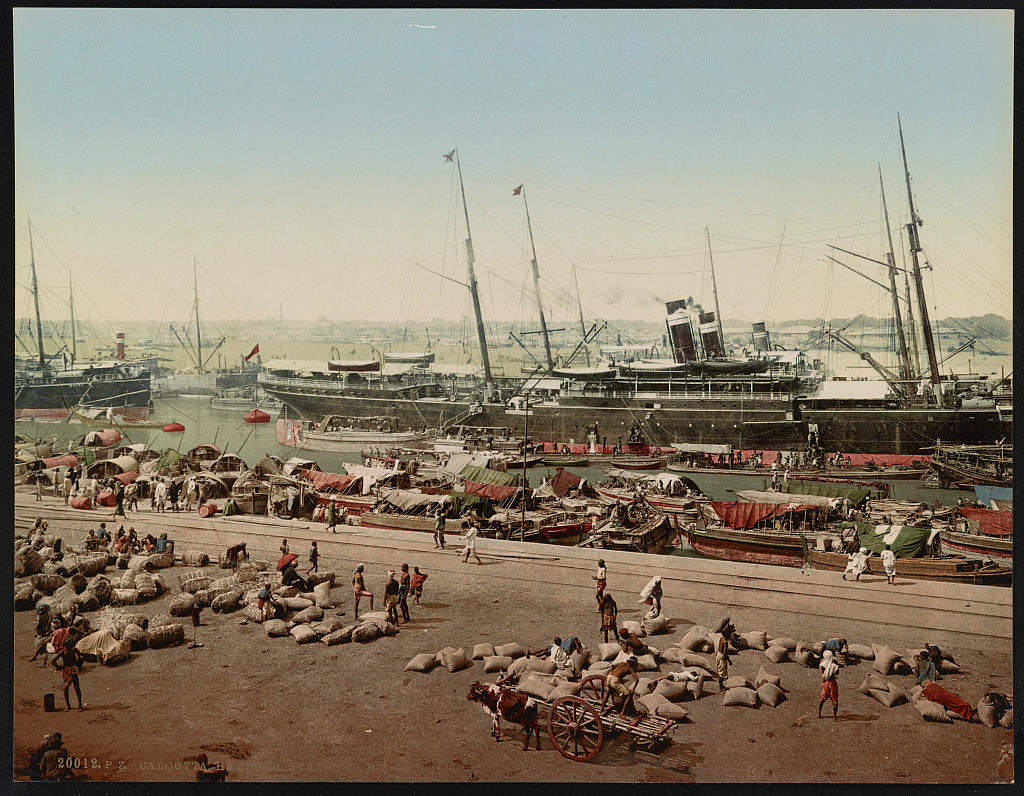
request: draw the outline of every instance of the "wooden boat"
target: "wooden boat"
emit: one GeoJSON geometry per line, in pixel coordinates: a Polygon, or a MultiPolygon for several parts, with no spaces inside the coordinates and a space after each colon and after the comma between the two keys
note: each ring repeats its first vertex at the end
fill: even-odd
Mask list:
{"type": "Polygon", "coordinates": [[[1010,564],[1013,559],[1013,541],[1012,536],[994,536],[978,533],[960,532],[952,530],[943,530],[940,534],[943,550],[955,554],[963,555],[969,558],[992,559],[999,563],[1010,564]]]}
{"type": "Polygon", "coordinates": [[[140,428],[150,429],[163,427],[164,423],[160,421],[144,419],[134,419],[123,415],[107,418],[105,411],[98,409],[90,410],[75,408],[71,412],[72,418],[80,424],[97,428],[108,428],[112,427],[121,429],[140,428]]]}
{"type": "Polygon", "coordinates": [[[942,445],[941,443],[935,446],[931,461],[931,468],[938,474],[942,487],[954,484],[967,491],[972,491],[975,485],[1012,487],[1012,452],[1012,444],[979,445],[942,445]]]}
{"type": "Polygon", "coordinates": [[[588,459],[584,457],[578,457],[570,455],[568,456],[544,456],[541,463],[546,466],[565,467],[583,467],[588,466],[588,459]]]}
{"type": "Polygon", "coordinates": [[[396,418],[390,416],[349,418],[338,415],[328,415],[320,423],[291,419],[278,418],[276,425],[276,436],[279,444],[289,447],[295,447],[318,451],[354,451],[368,445],[398,445],[426,441],[432,434],[428,431],[399,431],[396,418]]]}
{"type": "MultiPolygon", "coordinates": [[[[747,530],[729,528],[723,525],[711,525],[702,528],[699,523],[680,523],[675,520],[676,528],[686,539],[695,552],[707,557],[740,562],[800,567],[805,564],[801,532],[751,529],[747,530]]],[[[846,558],[843,554],[843,565],[840,569],[845,569],[846,558]]]]}
{"type": "MultiPolygon", "coordinates": [[[[896,559],[896,577],[959,583],[967,583],[987,585],[1010,585],[1012,581],[1012,566],[997,564],[985,564],[981,560],[957,555],[944,555],[896,559]]],[[[809,548],[807,554],[808,561],[814,569],[844,572],[849,559],[843,553],[821,551],[809,548]]],[[[885,577],[884,567],[879,557],[872,556],[868,558],[868,574],[885,577]]]]}
{"type": "MultiPolygon", "coordinates": [[[[880,467],[876,469],[827,467],[822,469],[801,468],[789,470],[789,480],[810,480],[823,477],[828,478],[875,481],[880,480],[920,480],[928,471],[928,466],[923,464],[918,466],[906,466],[880,467]]],[[[670,472],[691,474],[714,475],[747,476],[770,480],[775,472],[781,479],[783,471],[772,471],[770,467],[761,467],[751,468],[744,465],[733,468],[723,467],[697,467],[671,462],[667,467],[670,472]]]]}
{"type": "Polygon", "coordinates": [[[654,554],[662,552],[669,546],[670,521],[666,514],[656,512],[639,521],[625,525],[613,517],[594,529],[586,540],[580,542],[578,546],[639,552],[654,554]]]}
{"type": "Polygon", "coordinates": [[[666,460],[661,458],[645,456],[622,456],[611,459],[611,465],[620,469],[635,470],[657,470],[664,469],[666,465],[666,460]]]}

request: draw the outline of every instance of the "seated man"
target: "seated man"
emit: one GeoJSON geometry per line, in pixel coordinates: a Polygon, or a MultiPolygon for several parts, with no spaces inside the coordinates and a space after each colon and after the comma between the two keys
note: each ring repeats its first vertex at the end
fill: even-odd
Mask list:
{"type": "Polygon", "coordinates": [[[90,529],[84,541],[85,550],[90,552],[95,551],[98,549],[100,543],[96,536],[96,532],[94,530],[90,529]]]}
{"type": "Polygon", "coordinates": [[[619,632],[620,637],[618,641],[622,650],[628,654],[635,655],[642,655],[648,653],[648,647],[639,639],[647,635],[642,629],[640,637],[633,634],[626,628],[622,627],[619,632]]]}
{"type": "Polygon", "coordinates": [[[167,538],[167,532],[162,532],[156,541],[155,548],[157,553],[173,552],[174,542],[167,538]]]}

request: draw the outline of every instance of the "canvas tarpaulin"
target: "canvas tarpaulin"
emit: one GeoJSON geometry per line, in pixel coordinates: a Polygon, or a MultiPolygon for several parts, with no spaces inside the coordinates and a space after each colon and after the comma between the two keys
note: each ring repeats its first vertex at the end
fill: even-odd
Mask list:
{"type": "Polygon", "coordinates": [[[515,494],[519,489],[516,487],[478,482],[467,478],[465,480],[465,492],[472,495],[478,495],[487,497],[494,501],[500,502],[515,494]]]}
{"type": "Polygon", "coordinates": [[[868,487],[808,481],[797,481],[793,480],[779,485],[779,489],[790,494],[811,495],[832,498],[845,498],[854,506],[869,495],[871,491],[868,487]]]}
{"type": "Polygon", "coordinates": [[[566,495],[570,490],[575,488],[580,484],[582,479],[574,474],[559,467],[554,477],[548,483],[553,493],[559,497],[566,495]]]}
{"type": "Polygon", "coordinates": [[[84,444],[88,446],[96,446],[109,447],[117,443],[122,439],[122,435],[115,429],[104,429],[90,432],[86,435],[84,444]]]}
{"type": "Polygon", "coordinates": [[[974,489],[979,502],[986,506],[995,507],[992,501],[1002,501],[1012,502],[1012,487],[1006,487],[974,485],[974,489]]]}
{"type": "Polygon", "coordinates": [[[939,531],[921,527],[894,525],[875,525],[858,522],[847,522],[836,525],[836,531],[851,528],[856,530],[860,546],[867,548],[871,552],[880,555],[887,543],[897,558],[915,558],[925,555],[931,541],[939,531]]]}
{"type": "Polygon", "coordinates": [[[331,473],[306,469],[302,469],[301,474],[310,481],[316,490],[321,490],[330,488],[335,489],[341,492],[356,490],[359,486],[356,482],[360,480],[360,476],[331,473]]]}
{"type": "Polygon", "coordinates": [[[969,520],[977,522],[981,533],[996,536],[1007,536],[1013,533],[1013,511],[983,509],[979,508],[959,507],[959,513],[969,520]]]}
{"type": "Polygon", "coordinates": [[[791,512],[800,511],[817,510],[815,506],[790,503],[781,504],[738,502],[711,502],[710,505],[719,518],[723,520],[727,527],[737,529],[753,529],[757,523],[767,520],[780,518],[791,512]]]}
{"type": "Polygon", "coordinates": [[[735,494],[744,502],[775,504],[788,504],[794,502],[826,508],[830,507],[834,499],[826,497],[806,494],[793,494],[774,491],[742,490],[737,490],[735,494]]]}
{"type": "Polygon", "coordinates": [[[460,473],[460,477],[480,483],[502,486],[517,486],[523,483],[522,475],[518,474],[498,471],[472,465],[466,465],[460,473]]]}
{"type": "MultiPolygon", "coordinates": [[[[485,496],[468,494],[460,491],[452,491],[450,496],[452,513],[456,518],[464,514],[471,508],[476,510],[479,515],[483,517],[490,516],[493,512],[491,500],[485,496]]],[[[457,518],[454,522],[454,530],[461,533],[457,518]]]]}
{"type": "Polygon", "coordinates": [[[450,503],[452,498],[446,494],[425,494],[412,490],[392,489],[383,497],[384,501],[404,512],[408,512],[416,508],[423,506],[440,505],[450,503]]]}
{"type": "Polygon", "coordinates": [[[48,469],[63,466],[72,467],[76,466],[78,462],[77,458],[73,455],[68,454],[59,456],[49,457],[42,459],[43,467],[48,469]]]}
{"type": "Polygon", "coordinates": [[[157,461],[155,469],[158,470],[173,464],[183,457],[178,451],[169,448],[164,450],[157,461]]]}

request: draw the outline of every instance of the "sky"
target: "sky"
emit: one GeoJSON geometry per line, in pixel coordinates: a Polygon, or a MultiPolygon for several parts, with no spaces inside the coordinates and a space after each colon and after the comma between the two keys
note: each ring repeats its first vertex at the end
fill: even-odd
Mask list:
{"type": "Polygon", "coordinates": [[[713,310],[712,263],[722,317],[747,321],[890,314],[890,295],[829,257],[885,283],[888,242],[880,194],[881,173],[898,267],[911,267],[904,227],[910,216],[896,117],[901,119],[919,229],[929,310],[940,317],[1012,313],[1012,181],[1013,11],[498,10],[272,10],[15,8],[13,21],[15,125],[15,313],[31,314],[30,263],[37,265],[43,319],[65,319],[71,282],[78,319],[150,321],[159,327],[191,317],[195,275],[205,321],[240,318],[409,320],[464,318],[469,311],[465,249],[466,225],[455,165],[441,156],[458,149],[484,317],[536,324],[529,233],[532,228],[548,325],[602,318],[664,318],[664,302],[688,297],[713,310]]]}

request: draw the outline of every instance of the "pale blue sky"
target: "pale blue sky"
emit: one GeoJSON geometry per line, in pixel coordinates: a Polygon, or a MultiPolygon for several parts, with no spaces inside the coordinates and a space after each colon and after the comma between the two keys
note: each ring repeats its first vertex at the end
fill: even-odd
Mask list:
{"type": "MultiPolygon", "coordinates": [[[[490,318],[529,317],[521,292],[529,264],[522,200],[511,189],[525,182],[549,313],[556,320],[576,314],[565,296],[574,260],[588,317],[663,317],[663,301],[690,295],[709,307],[705,227],[709,227],[723,315],[746,320],[888,312],[883,291],[825,260],[829,243],[884,260],[885,244],[878,189],[880,162],[897,248],[908,207],[895,119],[901,113],[926,258],[935,266],[927,282],[938,314],[1011,313],[1013,14],[999,11],[719,11],[245,10],[15,9],[14,18],[16,170],[16,311],[28,312],[28,216],[38,231],[35,248],[40,281],[49,287],[43,314],[59,320],[71,267],[80,317],[173,321],[184,317],[196,257],[204,317],[272,316],[404,319],[460,315],[469,308],[463,290],[415,266],[414,261],[464,280],[464,225],[444,152],[459,147],[485,313],[490,318]]],[[[877,279],[882,269],[844,257],[877,279]]]]}

